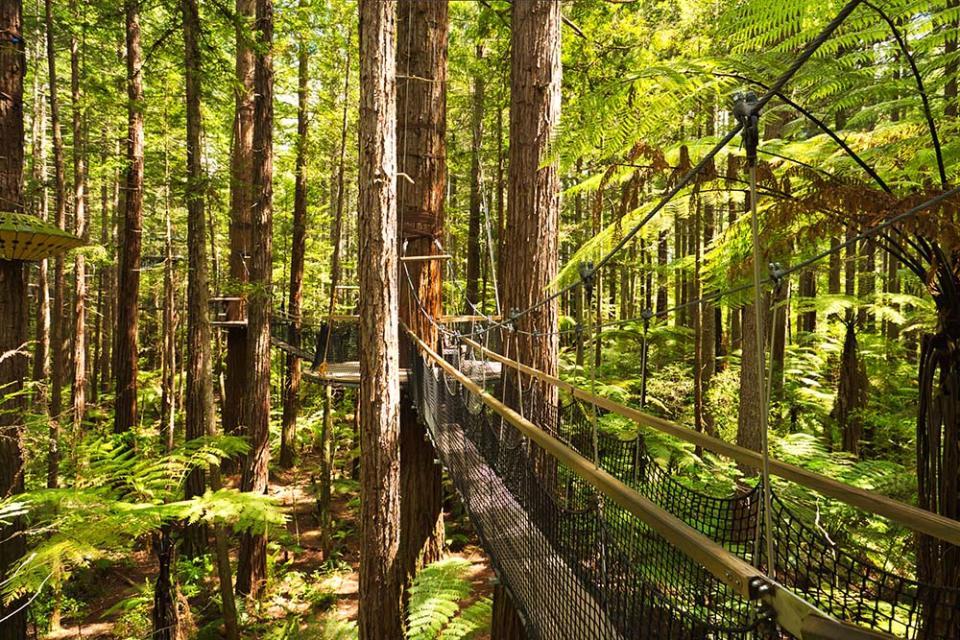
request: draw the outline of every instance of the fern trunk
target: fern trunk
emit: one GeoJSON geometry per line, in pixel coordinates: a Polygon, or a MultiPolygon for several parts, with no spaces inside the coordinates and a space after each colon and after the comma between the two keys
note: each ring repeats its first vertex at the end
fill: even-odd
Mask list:
{"type": "MultiPolygon", "coordinates": [[[[960,298],[943,292],[936,299],[939,315],[937,332],[923,337],[919,367],[919,410],[917,422],[917,455],[918,503],[920,507],[953,519],[960,519],[960,400],[960,298]]],[[[923,581],[947,588],[960,588],[960,547],[921,534],[918,538],[918,577],[923,581]]],[[[960,637],[960,622],[953,620],[948,623],[931,616],[925,621],[924,637],[960,637]]],[[[926,609],[935,613],[938,607],[952,607],[953,603],[929,602],[926,609]]],[[[960,284],[955,278],[951,286],[944,289],[956,291],[960,284]]],[[[936,589],[925,597],[934,597],[936,589]]]]}

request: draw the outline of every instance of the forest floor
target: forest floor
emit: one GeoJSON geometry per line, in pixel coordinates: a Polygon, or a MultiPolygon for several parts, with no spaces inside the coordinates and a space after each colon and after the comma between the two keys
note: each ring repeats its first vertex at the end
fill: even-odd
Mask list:
{"type": "MultiPolygon", "coordinates": [[[[335,553],[329,561],[323,557],[314,482],[319,466],[317,456],[308,452],[295,470],[271,472],[269,494],[281,503],[288,515],[285,535],[277,535],[274,559],[270,565],[271,585],[260,602],[248,607],[247,630],[243,638],[267,637],[317,639],[348,637],[358,615],[359,564],[358,483],[348,478],[336,478],[333,487],[332,522],[335,553]],[[290,634],[291,626],[300,629],[297,635],[290,634]]],[[[144,632],[143,623],[149,623],[149,598],[144,597],[157,572],[156,557],[144,547],[119,563],[89,569],[83,579],[85,595],[80,615],[68,617],[66,606],[62,628],[43,636],[47,640],[87,639],[137,640],[149,638],[149,625],[144,632]],[[131,622],[131,611],[139,612],[131,622]]],[[[492,597],[492,571],[474,536],[455,527],[456,551],[448,549],[446,555],[464,560],[470,564],[464,577],[472,583],[473,591],[461,604],[464,608],[481,597],[492,597]]],[[[188,593],[192,620],[187,626],[202,626],[209,612],[217,609],[209,600],[218,587],[210,574],[202,578],[199,587],[188,593]]],[[[220,636],[200,633],[204,640],[220,636]]],[[[487,640],[490,636],[482,635],[475,640],[487,640]]]]}

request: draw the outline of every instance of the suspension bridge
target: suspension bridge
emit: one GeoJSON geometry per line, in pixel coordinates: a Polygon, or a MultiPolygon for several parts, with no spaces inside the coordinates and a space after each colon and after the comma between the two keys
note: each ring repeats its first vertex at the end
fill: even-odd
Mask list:
{"type": "MultiPolygon", "coordinates": [[[[523,317],[580,285],[591,298],[593,275],[606,266],[667,203],[694,180],[727,144],[743,132],[750,175],[753,248],[753,282],[682,304],[691,305],[752,288],[759,317],[762,285],[774,284],[855,242],[897,230],[896,225],[959,194],[960,187],[947,190],[919,205],[892,216],[820,254],[787,268],[772,264],[769,278],[761,277],[756,205],[756,144],[760,109],[783,89],[800,68],[859,5],[880,11],[864,0],[851,0],[760,97],[746,96],[734,106],[737,125],[666,191],[658,204],[594,265],[583,265],[580,281],[557,289],[529,307],[501,317],[433,318],[443,343],[431,346],[407,328],[403,348],[410,350],[412,367],[402,373],[438,456],[455,487],[497,573],[523,619],[527,635],[536,639],[745,639],[749,638],[957,640],[960,636],[960,590],[926,583],[875,562],[853,536],[833,537],[821,526],[817,512],[790,499],[791,486],[921,535],[960,546],[960,522],[771,458],[766,442],[758,453],[613,401],[507,357],[497,343],[518,332],[523,317]],[[759,473],[759,481],[742,482],[725,497],[704,493],[660,464],[643,437],[653,431],[683,441],[759,473]],[[598,427],[607,414],[614,414],[635,429],[613,435],[598,427]],[[507,385],[516,385],[513,407],[504,401],[507,385]]],[[[314,365],[307,378],[326,384],[360,384],[356,318],[330,316],[326,322],[312,325],[278,314],[274,318],[274,345],[314,365]]],[[[401,265],[415,298],[416,292],[402,256],[401,265]]],[[[855,157],[873,178],[876,173],[855,157]]],[[[645,313],[645,328],[655,314],[645,313]]]]}

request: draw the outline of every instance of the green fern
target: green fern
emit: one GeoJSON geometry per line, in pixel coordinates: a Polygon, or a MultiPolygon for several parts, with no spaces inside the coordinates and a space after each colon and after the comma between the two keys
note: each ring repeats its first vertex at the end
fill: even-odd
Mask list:
{"type": "Polygon", "coordinates": [[[407,631],[406,636],[408,640],[429,640],[448,639],[465,640],[488,628],[490,607],[489,600],[483,599],[462,611],[460,602],[471,595],[473,585],[463,576],[471,565],[468,561],[458,558],[447,558],[427,566],[418,574],[409,590],[410,596],[407,619],[407,631]]]}

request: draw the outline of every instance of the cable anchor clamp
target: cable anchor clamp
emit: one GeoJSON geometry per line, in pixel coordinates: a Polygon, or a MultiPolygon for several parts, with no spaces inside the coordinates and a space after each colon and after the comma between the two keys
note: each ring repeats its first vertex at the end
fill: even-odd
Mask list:
{"type": "Polygon", "coordinates": [[[578,266],[578,271],[588,299],[591,300],[593,292],[595,280],[595,267],[593,261],[581,261],[578,266]]]}
{"type": "Polygon", "coordinates": [[[654,316],[653,310],[649,308],[646,308],[640,313],[644,323],[644,332],[646,333],[649,328],[650,322],[654,316]]]}
{"type": "Polygon", "coordinates": [[[771,282],[773,283],[776,290],[780,289],[787,275],[787,270],[783,267],[781,263],[775,262],[771,262],[768,266],[771,282]]]}
{"type": "Polygon", "coordinates": [[[515,308],[511,308],[508,319],[504,324],[508,331],[512,332],[516,331],[516,321],[520,318],[520,313],[518,309],[514,307],[515,308]]]}
{"type": "Polygon", "coordinates": [[[746,155],[749,166],[754,167],[757,162],[757,151],[759,143],[759,129],[760,107],[756,93],[752,91],[745,91],[734,94],[733,99],[733,114],[735,118],[742,127],[742,144],[746,151],[746,155]]]}

